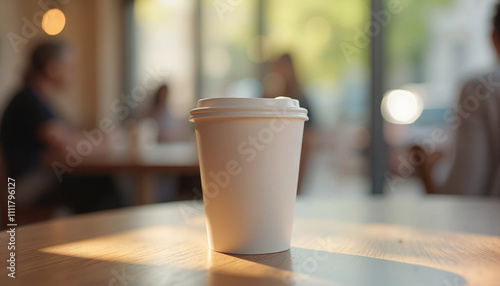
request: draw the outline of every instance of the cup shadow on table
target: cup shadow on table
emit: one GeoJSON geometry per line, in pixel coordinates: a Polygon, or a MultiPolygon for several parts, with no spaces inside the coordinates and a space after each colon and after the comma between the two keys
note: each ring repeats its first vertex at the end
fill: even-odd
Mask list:
{"type": "Polygon", "coordinates": [[[230,274],[217,270],[209,270],[208,277],[209,285],[322,285],[382,285],[387,286],[394,285],[459,286],[465,286],[467,282],[462,276],[448,271],[425,266],[375,258],[302,248],[293,247],[289,250],[279,253],[256,255],[237,255],[223,254],[236,258],[270,267],[269,275],[252,276],[243,274],[230,274]]]}
{"type": "MultiPolygon", "coordinates": [[[[181,266],[171,265],[155,265],[108,261],[87,258],[73,257],[69,260],[66,255],[39,252],[38,259],[44,264],[58,263],[65,261],[57,273],[46,273],[42,275],[36,274],[40,285],[62,285],[59,283],[80,277],[79,270],[73,267],[77,265],[84,265],[94,268],[93,274],[78,278],[90,285],[162,285],[166,283],[178,285],[208,285],[212,286],[255,285],[339,285],[380,285],[389,286],[394,285],[417,286],[466,286],[466,280],[461,276],[451,272],[430,267],[381,259],[302,248],[292,247],[293,249],[278,253],[257,255],[234,255],[218,253],[216,261],[211,261],[212,254],[208,253],[209,269],[187,269],[181,266]],[[238,259],[248,263],[238,263],[238,259]]],[[[24,273],[29,273],[24,264],[20,264],[19,268],[20,278],[19,282],[31,280],[34,276],[24,277],[24,273]]]]}

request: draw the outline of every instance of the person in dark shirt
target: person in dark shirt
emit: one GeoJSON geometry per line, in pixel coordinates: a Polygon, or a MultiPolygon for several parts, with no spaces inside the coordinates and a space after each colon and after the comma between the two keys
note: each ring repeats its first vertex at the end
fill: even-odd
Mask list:
{"type": "Polygon", "coordinates": [[[16,202],[21,206],[27,207],[64,205],[70,207],[74,212],[79,213],[121,206],[121,201],[115,189],[112,179],[108,177],[88,175],[84,176],[70,175],[66,174],[62,182],[58,182],[54,174],[44,161],[44,157],[49,154],[56,155],[63,155],[65,146],[75,145],[82,137],[79,132],[66,125],[55,112],[51,104],[51,97],[65,92],[72,86],[74,79],[74,64],[72,51],[66,44],[57,42],[47,42],[36,47],[31,57],[24,85],[15,95],[7,106],[3,115],[0,128],[0,138],[8,176],[14,178],[17,183],[16,202]]]}
{"type": "Polygon", "coordinates": [[[26,86],[19,92],[15,96],[7,107],[4,114],[1,127],[1,135],[3,146],[5,152],[4,156],[7,164],[8,175],[12,177],[19,177],[31,171],[36,170],[39,166],[39,157],[42,152],[46,151],[47,147],[45,143],[40,139],[39,133],[42,128],[43,124],[55,119],[56,117],[52,111],[42,102],[34,88],[30,86],[26,86]]]}

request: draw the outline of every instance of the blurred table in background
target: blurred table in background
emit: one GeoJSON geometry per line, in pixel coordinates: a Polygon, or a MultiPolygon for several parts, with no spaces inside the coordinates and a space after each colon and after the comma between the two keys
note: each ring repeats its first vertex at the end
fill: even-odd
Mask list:
{"type": "Polygon", "coordinates": [[[114,155],[100,158],[85,158],[82,163],[73,168],[75,173],[102,173],[107,174],[128,172],[133,173],[137,181],[136,204],[146,204],[156,202],[155,194],[157,187],[157,175],[162,174],[193,175],[199,174],[199,168],[196,144],[191,142],[185,142],[183,143],[176,143],[160,144],[152,147],[138,156],[128,154],[121,156],[114,155]]]}
{"type": "MultiPolygon", "coordinates": [[[[16,246],[17,270],[15,279],[8,278],[5,271],[0,277],[0,285],[219,285],[300,285],[461,286],[466,285],[483,286],[498,285],[500,278],[500,200],[449,196],[430,196],[420,199],[390,199],[373,197],[362,200],[298,200],[295,215],[294,230],[291,249],[280,253],[257,255],[233,255],[208,251],[204,216],[201,201],[188,201],[142,206],[65,218],[18,228],[16,246]]],[[[1,247],[1,257],[8,257],[7,247],[1,247]]]]}

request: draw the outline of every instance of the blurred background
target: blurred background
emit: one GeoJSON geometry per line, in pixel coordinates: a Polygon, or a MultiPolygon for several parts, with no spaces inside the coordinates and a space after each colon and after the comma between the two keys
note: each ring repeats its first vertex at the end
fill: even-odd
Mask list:
{"type": "MultiPolygon", "coordinates": [[[[416,144],[425,144],[436,128],[449,132],[446,113],[456,103],[465,79],[494,65],[496,58],[490,39],[494,0],[372,0],[260,0],[256,1],[228,0],[0,0],[0,111],[4,109],[21,84],[31,51],[39,43],[50,40],[64,41],[70,45],[75,55],[76,79],[73,88],[64,95],[53,99],[59,114],[69,124],[87,130],[98,128],[103,119],[110,119],[121,132],[109,153],[118,154],[105,162],[82,164],[73,170],[112,176],[127,205],[163,201],[200,198],[193,125],[186,119],[199,98],[216,97],[254,97],[286,95],[300,98],[302,105],[307,104],[312,119],[307,128],[307,149],[301,170],[299,195],[304,196],[365,196],[372,193],[383,193],[390,196],[421,196],[427,192],[411,166],[406,168],[408,148],[416,144]],[[149,150],[142,160],[126,160],[122,158],[145,148],[149,150]]],[[[449,140],[434,142],[436,150],[446,150],[449,140]]]]}

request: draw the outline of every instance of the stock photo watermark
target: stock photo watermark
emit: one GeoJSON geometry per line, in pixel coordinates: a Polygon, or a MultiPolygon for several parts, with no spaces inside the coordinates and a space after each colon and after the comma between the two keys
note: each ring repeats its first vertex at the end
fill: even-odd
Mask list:
{"type": "Polygon", "coordinates": [[[111,270],[112,277],[109,281],[108,286],[128,286],[136,277],[129,274],[127,274],[126,269],[124,266],[123,268],[119,270],[115,269],[111,270]]]}
{"type": "Polygon", "coordinates": [[[25,16],[20,19],[20,21],[22,24],[20,34],[12,32],[7,33],[7,37],[16,55],[21,49],[24,46],[39,33],[42,29],[42,20],[46,12],[52,9],[59,9],[63,6],[69,3],[72,0],[38,0],[37,3],[40,9],[32,15],[31,19],[25,16]]]}
{"type": "Polygon", "coordinates": [[[2,233],[2,238],[7,236],[7,241],[6,245],[8,251],[7,268],[8,272],[7,276],[11,278],[16,278],[16,229],[17,225],[16,220],[16,206],[15,202],[16,188],[16,183],[15,179],[9,177],[7,180],[7,220],[6,225],[7,229],[5,233],[6,234],[2,233]]]}
{"type": "MultiPolygon", "coordinates": [[[[80,133],[84,139],[80,140],[75,146],[66,145],[65,150],[66,154],[63,162],[55,160],[50,164],[59,182],[63,182],[63,175],[66,173],[72,173],[74,169],[82,163],[84,158],[90,156],[96,147],[100,145],[104,141],[104,137],[114,132],[117,128],[116,124],[111,117],[105,117],[99,121],[98,127],[91,130],[84,130],[80,133]]],[[[110,108],[111,112],[120,122],[128,117],[134,109],[138,107],[140,103],[144,101],[153,90],[163,83],[167,75],[157,66],[155,70],[151,69],[147,69],[147,73],[140,84],[131,89],[131,94],[124,94],[112,102],[110,108]]]]}
{"type": "Polygon", "coordinates": [[[447,279],[444,280],[444,286],[464,286],[466,285],[465,282],[461,282],[456,276],[453,280],[454,281],[451,281],[447,279]]]}
{"type": "Polygon", "coordinates": [[[314,245],[318,245],[320,249],[311,249],[312,254],[307,256],[305,259],[301,259],[301,263],[297,265],[294,265],[293,272],[287,272],[282,275],[282,279],[285,284],[300,285],[300,281],[305,278],[305,276],[313,275],[314,273],[318,271],[322,263],[326,262],[331,256],[331,250],[338,246],[338,244],[333,237],[326,237],[316,238],[314,241],[314,245]]]}
{"type": "Polygon", "coordinates": [[[219,20],[223,21],[226,19],[226,15],[228,12],[231,13],[241,4],[242,0],[214,0],[212,3],[214,9],[219,19],[219,20]]]}
{"type": "Polygon", "coordinates": [[[344,41],[340,44],[340,48],[347,62],[351,63],[356,55],[360,54],[362,50],[370,45],[371,38],[379,35],[383,28],[387,27],[392,21],[394,16],[400,13],[404,10],[403,4],[398,0],[388,1],[386,9],[379,11],[370,11],[371,20],[363,27],[356,27],[355,32],[354,39],[350,41],[344,41]]]}

